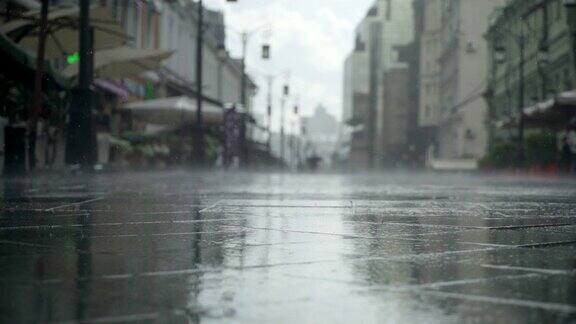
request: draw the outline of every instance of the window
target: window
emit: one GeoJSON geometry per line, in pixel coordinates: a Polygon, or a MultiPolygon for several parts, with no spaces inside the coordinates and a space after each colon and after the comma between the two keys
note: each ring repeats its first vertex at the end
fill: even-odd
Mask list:
{"type": "Polygon", "coordinates": [[[117,7],[118,5],[117,0],[112,0],[110,5],[111,7],[111,12],[113,16],[117,19],[119,19],[117,7]]]}
{"type": "Polygon", "coordinates": [[[147,15],[146,26],[145,44],[145,48],[149,48],[153,46],[154,32],[153,26],[154,24],[154,15],[153,11],[150,10],[147,15]]]}
{"type": "Polygon", "coordinates": [[[128,5],[131,12],[131,21],[129,30],[130,30],[128,34],[132,37],[133,37],[132,42],[132,46],[134,47],[138,47],[139,41],[139,27],[140,13],[140,9],[136,2],[132,2],[128,5]]]}
{"type": "MultiPolygon", "coordinates": [[[[168,14],[166,15],[167,25],[167,33],[168,37],[166,37],[167,44],[166,42],[166,44],[168,48],[171,48],[172,44],[173,30],[173,24],[172,17],[168,14]]],[[[165,37],[160,37],[163,38],[165,37]]]]}

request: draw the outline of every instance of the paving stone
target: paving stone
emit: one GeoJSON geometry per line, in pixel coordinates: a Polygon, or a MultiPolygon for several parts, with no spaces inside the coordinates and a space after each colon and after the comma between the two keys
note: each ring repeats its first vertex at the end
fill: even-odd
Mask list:
{"type": "Polygon", "coordinates": [[[176,171],[3,180],[4,193],[0,213],[0,323],[41,322],[284,323],[412,323],[568,323],[576,321],[576,230],[576,187],[571,180],[524,180],[460,175],[404,174],[339,175],[335,174],[276,174],[176,171]]]}

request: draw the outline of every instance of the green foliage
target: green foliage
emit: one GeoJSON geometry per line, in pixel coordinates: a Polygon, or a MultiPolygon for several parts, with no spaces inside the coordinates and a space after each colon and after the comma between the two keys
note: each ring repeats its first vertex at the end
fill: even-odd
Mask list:
{"type": "Polygon", "coordinates": [[[482,168],[499,169],[505,169],[510,168],[514,166],[517,153],[517,149],[515,145],[511,143],[507,142],[500,142],[493,145],[489,150],[486,156],[480,161],[480,165],[482,168]]]}
{"type": "Polygon", "coordinates": [[[68,93],[65,91],[49,91],[45,94],[44,101],[44,106],[43,117],[45,118],[49,125],[57,127],[63,128],[65,124],[69,99],[68,93]]]}
{"type": "Polygon", "coordinates": [[[206,158],[209,163],[214,163],[216,160],[220,151],[221,145],[220,141],[216,138],[208,135],[207,137],[206,135],[206,158]]]}
{"type": "Polygon", "coordinates": [[[547,133],[531,134],[525,140],[525,149],[526,161],[529,166],[543,166],[553,164],[558,161],[559,152],[557,146],[557,139],[555,133],[545,132],[547,133]]]}
{"type": "MultiPolygon", "coordinates": [[[[554,133],[547,132],[545,133],[531,134],[526,137],[524,143],[524,150],[525,162],[524,166],[528,167],[537,166],[545,166],[553,164],[558,161],[559,153],[557,146],[557,139],[554,133]]],[[[485,157],[480,162],[481,168],[496,169],[505,169],[512,168],[517,166],[517,155],[518,149],[516,143],[504,142],[500,142],[493,145],[485,157]]]]}

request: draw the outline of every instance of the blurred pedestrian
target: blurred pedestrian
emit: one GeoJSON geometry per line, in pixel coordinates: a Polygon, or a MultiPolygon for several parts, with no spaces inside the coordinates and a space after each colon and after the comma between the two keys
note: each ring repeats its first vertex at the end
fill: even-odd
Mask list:
{"type": "Polygon", "coordinates": [[[576,122],[573,120],[570,124],[567,130],[566,138],[567,150],[569,150],[570,156],[570,174],[576,174],[576,160],[575,156],[576,150],[576,122]]]}
{"type": "Polygon", "coordinates": [[[322,158],[320,157],[315,153],[313,155],[307,158],[306,162],[309,170],[314,171],[318,170],[319,167],[321,162],[322,162],[322,158]]]}
{"type": "Polygon", "coordinates": [[[565,174],[569,174],[572,173],[573,157],[572,149],[569,140],[568,135],[562,136],[561,149],[560,166],[561,172],[565,174]]]}
{"type": "Polygon", "coordinates": [[[225,111],[223,124],[224,128],[224,145],[222,155],[222,163],[225,168],[229,168],[234,166],[239,157],[240,137],[241,116],[237,111],[236,106],[233,106],[229,109],[225,111]]]}

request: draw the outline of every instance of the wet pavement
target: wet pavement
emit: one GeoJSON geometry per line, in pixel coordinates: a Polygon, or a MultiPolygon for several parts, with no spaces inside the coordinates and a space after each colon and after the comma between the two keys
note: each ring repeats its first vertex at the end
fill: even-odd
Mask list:
{"type": "Polygon", "coordinates": [[[66,322],[109,323],[141,322],[180,323],[576,323],[576,182],[565,180],[529,180],[485,178],[458,175],[395,174],[367,175],[298,175],[213,173],[205,174],[177,171],[84,177],[47,177],[30,180],[5,181],[0,217],[0,323],[66,322]]]}

